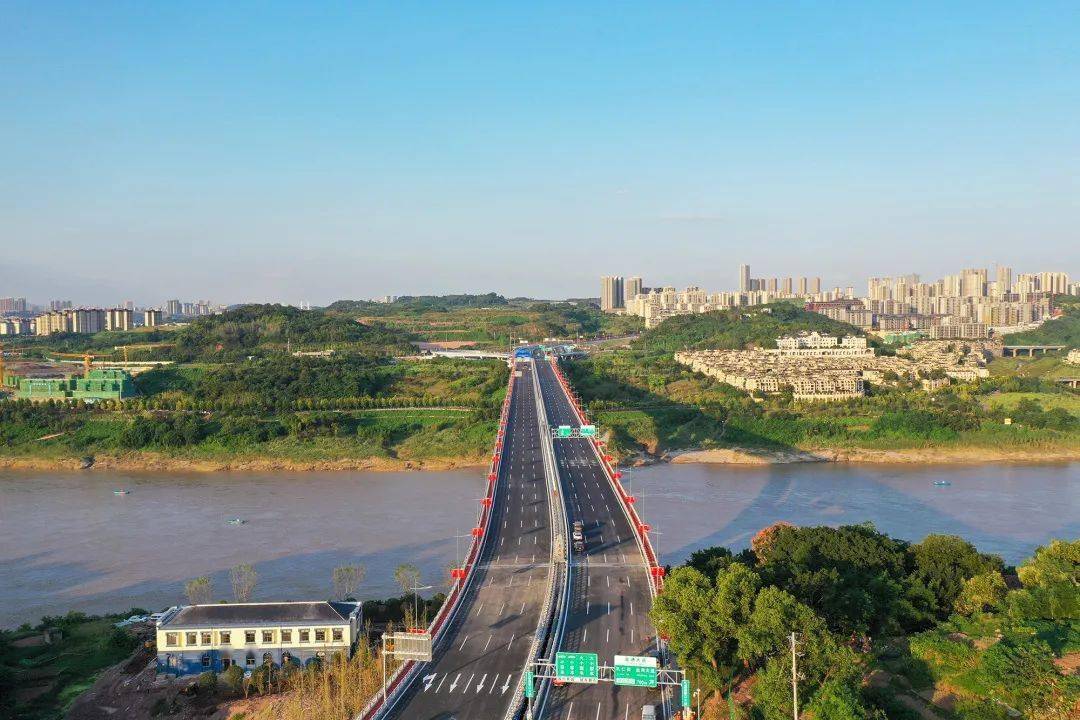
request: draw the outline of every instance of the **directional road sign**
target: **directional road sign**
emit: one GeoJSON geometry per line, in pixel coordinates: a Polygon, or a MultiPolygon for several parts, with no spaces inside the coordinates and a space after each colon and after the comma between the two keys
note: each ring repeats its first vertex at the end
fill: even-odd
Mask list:
{"type": "Polygon", "coordinates": [[[556,657],[556,678],[562,681],[569,682],[597,684],[599,676],[599,669],[598,654],[591,653],[557,652],[556,657]]]}
{"type": "Polygon", "coordinates": [[[560,438],[567,438],[572,437],[573,432],[573,428],[568,425],[560,425],[557,429],[557,436],[560,438]]]}
{"type": "Polygon", "coordinates": [[[656,657],[644,656],[628,656],[616,655],[614,659],[614,684],[619,685],[643,687],[656,687],[658,676],[658,663],[656,657]]]}
{"type": "Polygon", "coordinates": [[[525,676],[525,696],[527,699],[531,699],[535,697],[535,673],[532,671],[526,671],[525,676]]]}
{"type": "Polygon", "coordinates": [[[596,425],[582,425],[579,430],[582,437],[596,437],[596,425]]]}
{"type": "Polygon", "coordinates": [[[689,680],[683,679],[680,684],[681,694],[680,692],[681,705],[685,708],[689,708],[691,704],[690,697],[690,685],[689,680]]]}

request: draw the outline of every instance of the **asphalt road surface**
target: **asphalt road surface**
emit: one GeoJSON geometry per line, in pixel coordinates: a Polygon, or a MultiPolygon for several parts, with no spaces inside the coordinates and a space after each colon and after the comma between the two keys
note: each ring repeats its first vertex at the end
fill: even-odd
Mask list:
{"type": "MultiPolygon", "coordinates": [[[[516,378],[503,449],[503,458],[489,534],[473,583],[436,654],[388,716],[405,720],[501,720],[515,693],[538,622],[547,587],[550,558],[550,518],[532,377],[528,364],[518,364],[522,376],[516,378]]],[[[424,508],[429,512],[438,512],[440,508],[424,508]]]]}
{"type": "MultiPolygon", "coordinates": [[[[585,553],[572,555],[571,605],[560,651],[597,652],[601,665],[614,665],[614,655],[656,655],[656,635],[648,616],[651,605],[648,571],[619,502],[586,438],[555,440],[555,452],[568,503],[569,521],[582,520],[586,539],[585,553]]],[[[543,717],[562,720],[640,719],[643,705],[655,704],[658,717],[663,717],[659,690],[619,686],[609,682],[596,684],[569,684],[553,687],[543,717]]],[[[549,424],[578,425],[571,404],[551,367],[543,360],[537,366],[549,424]]]]}

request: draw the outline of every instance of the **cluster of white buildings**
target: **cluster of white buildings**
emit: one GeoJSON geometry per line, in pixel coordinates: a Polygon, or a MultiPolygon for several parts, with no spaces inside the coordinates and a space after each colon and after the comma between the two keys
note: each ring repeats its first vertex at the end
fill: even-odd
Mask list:
{"type": "Polygon", "coordinates": [[[679,291],[672,287],[645,288],[640,277],[604,276],[601,281],[601,308],[608,312],[621,312],[643,318],[647,327],[654,327],[668,317],[763,304],[786,299],[804,300],[811,310],[864,329],[885,332],[921,331],[929,339],[981,338],[1032,329],[1053,315],[1053,295],[1080,295],[1080,283],[1072,282],[1067,272],[1048,272],[1013,275],[1013,269],[999,265],[992,274],[985,268],[966,269],[932,282],[922,282],[918,274],[869,279],[866,297],[857,297],[853,286],[822,291],[820,278],[751,278],[748,264],[739,267],[739,290],[711,293],[695,285],[679,291]]]}
{"type": "Polygon", "coordinates": [[[866,382],[886,384],[892,376],[921,381],[924,388],[934,390],[949,382],[947,378],[969,381],[988,376],[985,359],[995,352],[989,343],[976,343],[963,347],[952,343],[930,342],[916,343],[895,357],[877,356],[862,336],[840,338],[814,333],[777,338],[777,349],[687,351],[674,354],[676,361],[698,372],[749,392],[771,394],[790,388],[796,401],[840,400],[863,396],[866,382]]]}

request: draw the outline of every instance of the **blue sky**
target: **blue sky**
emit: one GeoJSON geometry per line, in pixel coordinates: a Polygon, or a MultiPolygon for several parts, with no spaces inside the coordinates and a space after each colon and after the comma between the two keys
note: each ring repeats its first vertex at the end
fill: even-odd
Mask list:
{"type": "Polygon", "coordinates": [[[738,263],[750,262],[756,275],[820,275],[827,284],[864,286],[866,276],[906,272],[935,276],[967,266],[1007,263],[1019,270],[1080,270],[1080,9],[1076,2],[436,3],[54,3],[0,2],[0,207],[0,295],[156,303],[169,297],[320,302],[393,293],[488,291],[551,297],[596,294],[600,273],[642,274],[647,283],[733,288],[738,263]]]}

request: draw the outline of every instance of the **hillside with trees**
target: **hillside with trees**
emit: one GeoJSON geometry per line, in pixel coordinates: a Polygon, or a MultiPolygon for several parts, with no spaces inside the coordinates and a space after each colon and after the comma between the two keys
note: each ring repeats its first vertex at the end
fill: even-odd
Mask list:
{"type": "Polygon", "coordinates": [[[734,555],[722,546],[700,550],[670,573],[651,613],[658,630],[670,638],[669,646],[693,681],[708,693],[706,718],[743,717],[778,720],[791,717],[791,635],[794,631],[798,658],[800,715],[824,720],[946,718],[982,720],[1016,717],[1064,720],[1080,707],[1080,680],[1068,670],[1080,659],[1080,541],[1054,541],[1013,572],[957,536],[933,535],[914,545],[880,534],[871,525],[799,528],[780,523],[760,531],[747,551],[734,555]]]}

